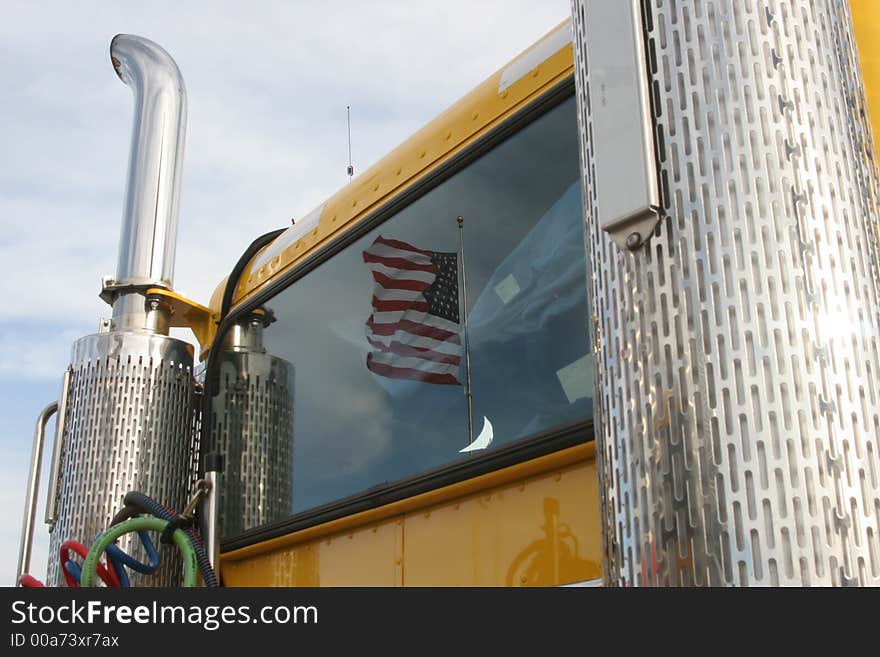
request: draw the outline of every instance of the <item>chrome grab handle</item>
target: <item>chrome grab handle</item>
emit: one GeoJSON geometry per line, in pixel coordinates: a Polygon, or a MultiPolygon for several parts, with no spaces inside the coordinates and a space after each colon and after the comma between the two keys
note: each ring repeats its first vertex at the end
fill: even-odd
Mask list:
{"type": "Polygon", "coordinates": [[[206,553],[219,582],[220,578],[219,549],[219,532],[218,528],[220,475],[223,469],[223,459],[218,453],[210,453],[205,457],[204,466],[204,477],[209,485],[208,491],[201,508],[201,533],[206,553]]]}
{"type": "Polygon", "coordinates": [[[59,406],[57,402],[52,402],[44,408],[38,417],[35,428],[27,493],[22,528],[21,540],[16,577],[16,584],[18,584],[20,577],[30,569],[30,563],[32,547],[40,475],[42,458],[45,440],[45,430],[49,420],[58,410],[59,406]]]}
{"type": "Polygon", "coordinates": [[[57,499],[59,484],[61,461],[64,434],[71,374],[71,370],[69,367],[64,373],[60,398],[58,405],[58,419],[56,426],[54,445],[49,477],[50,477],[46,504],[45,523],[49,525],[54,525],[57,519],[57,499]]]}

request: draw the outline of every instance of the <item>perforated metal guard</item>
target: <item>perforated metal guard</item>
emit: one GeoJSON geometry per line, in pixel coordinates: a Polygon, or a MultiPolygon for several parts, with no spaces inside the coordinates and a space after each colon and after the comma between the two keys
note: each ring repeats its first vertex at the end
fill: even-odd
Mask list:
{"type": "MultiPolygon", "coordinates": [[[[74,539],[90,547],[98,533],[104,530],[121,506],[124,495],[132,489],[143,492],[169,508],[182,510],[191,489],[194,415],[192,365],[192,346],[173,338],[130,333],[109,333],[83,337],[74,344],[70,393],[62,456],[57,521],[51,533],[50,554],[56,555],[63,540],[74,539]]],[[[174,546],[163,546],[161,569],[153,576],[132,575],[132,586],[178,586],[181,578],[181,562],[174,546]]],[[[146,562],[146,555],[135,535],[128,535],[118,542],[123,549],[146,562]]],[[[48,583],[54,586],[62,586],[64,582],[57,557],[49,558],[48,583]]]]}
{"type": "Polygon", "coordinates": [[[595,225],[588,62],[584,60],[585,0],[573,0],[587,242],[596,334],[599,459],[606,545],[605,580],[611,585],[880,585],[880,420],[878,338],[877,180],[848,6],[845,0],[777,1],[646,0],[646,33],[665,217],[647,246],[634,253],[621,252],[595,225]]]}
{"type": "Polygon", "coordinates": [[[294,384],[294,367],[283,360],[265,353],[229,350],[221,352],[218,358],[218,394],[213,398],[212,431],[213,449],[224,455],[224,470],[220,480],[218,524],[222,536],[230,537],[252,528],[289,516],[292,511],[292,483],[294,384]]]}

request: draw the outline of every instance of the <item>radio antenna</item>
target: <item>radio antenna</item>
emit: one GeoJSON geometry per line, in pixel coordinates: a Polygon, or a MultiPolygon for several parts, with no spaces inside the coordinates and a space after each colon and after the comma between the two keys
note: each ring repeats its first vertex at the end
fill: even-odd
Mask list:
{"type": "Polygon", "coordinates": [[[351,147],[351,129],[350,110],[350,106],[348,105],[346,106],[347,114],[348,138],[348,162],[347,173],[351,181],[354,172],[354,168],[352,164],[351,147]]]}

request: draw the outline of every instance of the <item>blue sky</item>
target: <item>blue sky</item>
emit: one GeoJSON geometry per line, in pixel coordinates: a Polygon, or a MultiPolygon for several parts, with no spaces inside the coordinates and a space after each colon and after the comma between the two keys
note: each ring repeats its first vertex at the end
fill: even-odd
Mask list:
{"type": "MultiPolygon", "coordinates": [[[[2,263],[0,320],[0,502],[8,515],[0,533],[0,585],[11,585],[14,578],[34,420],[46,403],[56,399],[73,340],[96,331],[99,319],[109,315],[109,307],[97,298],[101,276],[115,270],[132,114],[131,92],[116,78],[109,61],[108,46],[116,32],[139,34],[160,43],[176,60],[186,81],[189,104],[175,279],[175,290],[204,303],[252,238],[304,215],[347,182],[346,104],[352,107],[352,142],[355,170],[361,171],[568,16],[569,0],[515,0],[343,2],[18,2],[4,0],[0,34],[0,146],[0,259],[2,263]]],[[[45,576],[47,531],[38,523],[31,573],[41,579],[45,576]]],[[[44,500],[41,494],[38,517],[42,519],[44,500]]]]}

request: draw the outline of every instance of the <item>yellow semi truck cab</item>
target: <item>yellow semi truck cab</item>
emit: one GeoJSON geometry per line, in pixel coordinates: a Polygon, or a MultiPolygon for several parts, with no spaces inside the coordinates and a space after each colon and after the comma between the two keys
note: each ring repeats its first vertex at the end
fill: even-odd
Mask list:
{"type": "Polygon", "coordinates": [[[260,357],[278,359],[265,368],[284,381],[255,382],[253,374],[242,375],[242,363],[254,364],[252,353],[218,353],[220,379],[211,413],[211,429],[227,458],[220,490],[245,489],[244,495],[221,500],[221,572],[227,585],[551,585],[598,581],[602,573],[592,421],[593,378],[583,241],[570,21],[566,21],[261,250],[242,273],[225,330],[259,332],[260,357]],[[236,387],[271,398],[267,385],[285,388],[284,417],[266,437],[247,434],[243,445],[237,423],[253,424],[255,409],[239,405],[236,387]],[[254,516],[241,507],[260,507],[254,516]]]}

